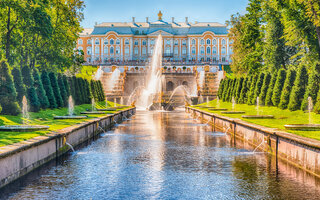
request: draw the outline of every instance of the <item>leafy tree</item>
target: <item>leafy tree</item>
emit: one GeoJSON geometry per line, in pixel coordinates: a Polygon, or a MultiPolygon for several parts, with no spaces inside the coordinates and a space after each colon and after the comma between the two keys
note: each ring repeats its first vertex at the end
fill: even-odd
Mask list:
{"type": "Polygon", "coordinates": [[[254,104],[256,104],[256,100],[258,96],[259,97],[263,83],[265,75],[263,72],[261,73],[260,74],[258,80],[257,80],[254,92],[254,98],[253,98],[251,103],[254,104]]]}
{"type": "Polygon", "coordinates": [[[288,105],[288,109],[292,111],[297,110],[301,108],[301,105],[308,82],[308,76],[307,71],[305,66],[301,66],[298,71],[290,96],[289,104],[288,105]]]}
{"type": "Polygon", "coordinates": [[[42,81],[40,77],[39,71],[36,69],[33,70],[34,85],[36,92],[38,96],[41,108],[44,109],[49,108],[49,102],[48,98],[46,94],[46,92],[42,83],[42,81]]]}
{"type": "Polygon", "coordinates": [[[278,106],[280,101],[281,94],[286,77],[286,71],[284,69],[280,69],[278,73],[277,79],[274,86],[273,90],[272,99],[272,103],[274,106],[278,106]]]}
{"type": "Polygon", "coordinates": [[[311,75],[310,73],[308,81],[308,86],[307,86],[301,106],[301,110],[306,110],[308,107],[308,97],[310,96],[312,100],[312,103],[315,104],[317,98],[317,94],[319,90],[320,80],[320,65],[318,62],[317,65],[316,63],[311,71],[311,75]]]}
{"type": "Polygon", "coordinates": [[[0,102],[2,109],[1,114],[6,115],[18,115],[21,111],[19,105],[16,100],[17,95],[13,80],[9,66],[6,60],[1,60],[0,63],[0,102]]]}
{"type": "Polygon", "coordinates": [[[278,74],[276,70],[272,75],[269,86],[268,87],[268,88],[265,100],[265,104],[266,106],[270,106],[274,105],[272,103],[272,98],[274,86],[277,79],[278,74]]]}
{"type": "Polygon", "coordinates": [[[22,75],[20,70],[21,69],[16,67],[12,69],[12,73],[15,86],[17,94],[17,100],[21,106],[22,99],[24,95],[25,97],[27,94],[26,88],[23,82],[22,75]]]}
{"type": "Polygon", "coordinates": [[[55,98],[53,90],[50,79],[49,78],[48,74],[46,70],[45,70],[43,71],[42,71],[41,75],[41,79],[43,84],[44,90],[45,88],[46,95],[48,99],[49,103],[49,107],[53,109],[53,108],[57,108],[58,107],[57,105],[56,98],[55,98]]]}
{"type": "Polygon", "coordinates": [[[41,107],[39,100],[36,90],[34,86],[34,81],[30,67],[26,66],[25,65],[22,69],[23,81],[27,89],[27,96],[28,102],[30,106],[30,111],[37,112],[40,110],[40,105],[41,107]]]}
{"type": "Polygon", "coordinates": [[[292,70],[288,70],[285,82],[284,83],[283,89],[281,95],[280,102],[278,107],[282,109],[286,109],[288,105],[291,91],[293,85],[296,78],[296,71],[292,70]]]}
{"type": "Polygon", "coordinates": [[[259,96],[259,98],[261,105],[265,105],[265,100],[267,93],[271,78],[271,74],[270,73],[266,73],[264,77],[263,83],[261,88],[261,92],[259,96]]]}

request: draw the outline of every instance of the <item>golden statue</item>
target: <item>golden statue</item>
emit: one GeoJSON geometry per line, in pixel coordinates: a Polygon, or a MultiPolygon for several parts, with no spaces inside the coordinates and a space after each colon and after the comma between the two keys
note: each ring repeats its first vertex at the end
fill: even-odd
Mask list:
{"type": "Polygon", "coordinates": [[[159,21],[162,20],[163,13],[162,15],[161,11],[159,11],[158,15],[158,19],[159,21]]]}

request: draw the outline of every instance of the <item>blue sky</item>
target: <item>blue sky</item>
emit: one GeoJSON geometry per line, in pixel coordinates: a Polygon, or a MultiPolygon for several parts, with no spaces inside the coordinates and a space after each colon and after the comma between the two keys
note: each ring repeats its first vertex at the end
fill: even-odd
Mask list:
{"type": "Polygon", "coordinates": [[[85,18],[81,24],[83,28],[90,28],[94,26],[95,22],[101,23],[102,22],[130,22],[134,16],[137,22],[145,22],[145,17],[149,17],[149,21],[156,21],[158,11],[161,10],[163,14],[163,21],[171,21],[171,17],[175,17],[175,21],[180,22],[185,22],[185,17],[189,17],[190,22],[198,21],[201,22],[218,22],[223,23],[230,18],[231,14],[240,13],[245,13],[245,8],[248,4],[248,0],[84,0],[86,5],[84,12],[85,18]]]}

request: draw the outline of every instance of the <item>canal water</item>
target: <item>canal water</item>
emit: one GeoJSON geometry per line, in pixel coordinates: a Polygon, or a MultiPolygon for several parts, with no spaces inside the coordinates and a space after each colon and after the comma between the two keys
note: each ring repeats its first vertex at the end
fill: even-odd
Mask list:
{"type": "Polygon", "coordinates": [[[260,152],[252,153],[253,148],[237,140],[236,145],[224,134],[220,132],[212,132],[211,127],[195,121],[182,110],[171,112],[155,112],[139,111],[129,120],[119,125],[112,130],[101,135],[101,137],[57,160],[53,161],[4,188],[0,192],[0,198],[5,199],[139,199],[320,199],[320,183],[318,179],[286,163],[276,160],[271,156],[260,152]]]}

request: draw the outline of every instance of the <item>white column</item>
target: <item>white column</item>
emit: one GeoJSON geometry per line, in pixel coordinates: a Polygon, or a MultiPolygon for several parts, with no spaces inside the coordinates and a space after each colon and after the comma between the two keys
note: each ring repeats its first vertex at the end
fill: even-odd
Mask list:
{"type": "Polygon", "coordinates": [[[130,59],[133,60],[133,38],[134,37],[130,38],[130,59]]]}
{"type": "Polygon", "coordinates": [[[200,56],[200,39],[198,38],[197,46],[198,52],[197,60],[199,60],[200,56]]]}
{"type": "Polygon", "coordinates": [[[100,54],[101,52],[101,63],[105,62],[104,61],[104,55],[103,57],[104,51],[104,47],[103,49],[104,41],[103,43],[104,39],[101,39],[100,43],[101,41],[101,47],[100,52],[101,50],[100,54]]]}
{"type": "Polygon", "coordinates": [[[123,43],[124,38],[121,38],[120,41],[120,53],[121,59],[119,60],[123,61],[124,60],[123,57],[123,45],[124,41],[123,43]]]}
{"type": "Polygon", "coordinates": [[[187,50],[188,50],[187,53],[188,56],[187,57],[188,60],[190,60],[191,56],[190,57],[191,51],[191,41],[189,37],[188,38],[186,44],[188,45],[187,50]]]}

